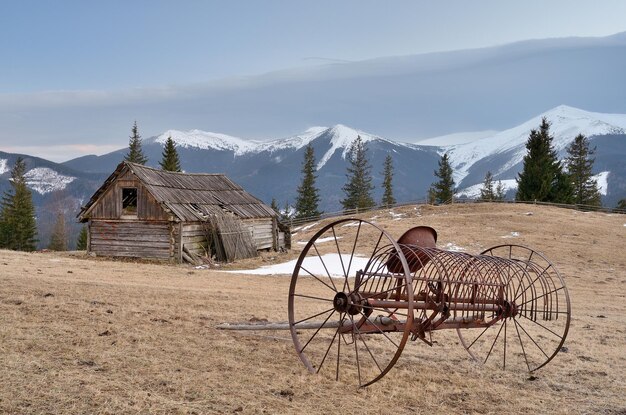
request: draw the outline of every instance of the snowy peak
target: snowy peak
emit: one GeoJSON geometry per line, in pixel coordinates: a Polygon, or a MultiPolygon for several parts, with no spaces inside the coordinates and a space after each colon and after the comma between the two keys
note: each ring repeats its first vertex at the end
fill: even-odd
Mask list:
{"type": "Polygon", "coordinates": [[[493,174],[497,176],[500,173],[521,162],[526,152],[525,145],[531,130],[539,127],[544,116],[551,124],[550,132],[553,136],[553,146],[557,152],[561,151],[579,134],[583,134],[588,137],[612,134],[626,134],[626,114],[611,114],[595,113],[564,105],[560,105],[533,118],[522,124],[487,137],[464,144],[443,147],[449,153],[455,173],[455,180],[458,184],[466,177],[472,165],[483,158],[500,153],[511,152],[509,161],[498,171],[493,174]]]}
{"type": "Polygon", "coordinates": [[[394,142],[378,136],[369,134],[365,132],[351,128],[341,124],[337,124],[326,131],[324,133],[330,136],[330,141],[331,147],[321,158],[317,166],[317,170],[320,170],[338,149],[342,151],[341,157],[345,160],[353,144],[360,135],[362,141],[365,143],[372,141],[379,140],[396,146],[404,144],[394,142]]]}
{"type": "Polygon", "coordinates": [[[296,135],[259,144],[256,151],[270,151],[270,152],[287,149],[293,149],[297,150],[305,146],[328,130],[327,127],[316,126],[308,129],[304,132],[296,135]]]}
{"type": "Polygon", "coordinates": [[[175,130],[169,130],[158,136],[153,142],[164,144],[170,136],[178,147],[185,148],[211,149],[220,150],[226,150],[233,151],[236,155],[240,155],[250,151],[254,150],[258,143],[227,135],[218,133],[207,132],[195,129],[186,132],[175,130]]]}

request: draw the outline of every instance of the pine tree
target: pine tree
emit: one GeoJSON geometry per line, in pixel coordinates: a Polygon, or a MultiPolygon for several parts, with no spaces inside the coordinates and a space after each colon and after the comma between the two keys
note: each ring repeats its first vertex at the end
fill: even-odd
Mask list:
{"type": "Polygon", "coordinates": [[[594,160],[592,156],[595,152],[595,148],[589,149],[589,141],[584,135],[579,134],[567,148],[568,156],[566,159],[566,168],[568,172],[569,178],[573,186],[573,203],[584,205],[601,206],[601,196],[598,188],[597,181],[593,179],[592,171],[594,160]]]}
{"type": "Polygon", "coordinates": [[[487,201],[493,201],[495,197],[493,182],[493,176],[491,172],[487,170],[483,184],[483,186],[480,190],[480,199],[487,201]]]}
{"type": "Polygon", "coordinates": [[[505,199],[506,191],[504,186],[501,180],[498,180],[496,187],[494,196],[494,200],[499,201],[501,201],[505,199]]]}
{"type": "Polygon", "coordinates": [[[173,140],[170,135],[166,141],[162,155],[162,159],[159,164],[162,170],[166,171],[177,172],[181,172],[180,160],[173,140]]]}
{"type": "Polygon", "coordinates": [[[529,201],[533,200],[560,203],[570,203],[572,199],[572,187],[552,146],[553,137],[549,133],[550,124],[544,116],[538,130],[532,129],[526,144],[527,153],[523,160],[523,170],[518,175],[516,201],[529,201]]]}
{"type": "Polygon", "coordinates": [[[292,219],[292,212],[291,214],[292,209],[288,201],[286,201],[283,209],[280,213],[280,221],[283,222],[287,222],[292,219]]]}
{"type": "Polygon", "coordinates": [[[19,156],[11,172],[11,189],[5,193],[0,204],[0,247],[13,250],[24,251],[35,251],[37,239],[36,240],[37,230],[35,216],[35,209],[32,200],[32,195],[28,187],[25,179],[26,167],[25,161],[19,156]]]}
{"type": "Polygon", "coordinates": [[[129,141],[129,153],[125,157],[126,161],[140,164],[145,165],[148,161],[147,157],[143,154],[141,137],[138,132],[137,122],[135,121],[131,131],[131,135],[129,141]]]}
{"type": "Polygon", "coordinates": [[[278,214],[280,214],[280,209],[277,202],[275,198],[272,198],[270,207],[278,214]]]}
{"type": "Polygon", "coordinates": [[[88,235],[88,231],[87,226],[83,226],[80,231],[79,235],[78,236],[76,247],[77,250],[87,250],[88,235]]]}
{"type": "Polygon", "coordinates": [[[393,187],[392,183],[393,173],[393,161],[391,155],[388,154],[385,159],[383,173],[383,187],[384,191],[382,199],[381,204],[382,205],[387,207],[395,205],[396,201],[393,195],[393,187]]]}
{"type": "Polygon", "coordinates": [[[349,153],[349,165],[347,169],[347,175],[348,181],[342,189],[347,197],[340,202],[345,210],[354,210],[367,209],[376,205],[370,193],[374,187],[372,184],[371,167],[367,158],[367,148],[359,135],[352,144],[349,153]]]}
{"type": "Polygon", "coordinates": [[[626,199],[622,199],[620,200],[619,200],[617,205],[617,209],[621,209],[626,210],[626,199]]]}
{"type": "Polygon", "coordinates": [[[48,249],[55,251],[67,251],[67,236],[64,213],[60,212],[57,215],[56,219],[51,236],[49,245],[48,249]]]}
{"type": "Polygon", "coordinates": [[[302,168],[302,180],[297,189],[297,196],[295,206],[296,213],[294,218],[310,218],[319,217],[322,213],[319,209],[319,191],[315,185],[316,178],[315,171],[315,159],[313,147],[309,143],[305,150],[302,168]]]}
{"type": "Polygon", "coordinates": [[[455,187],[455,183],[453,177],[453,171],[449,161],[448,153],[443,155],[438,163],[438,170],[434,171],[435,176],[439,178],[439,180],[431,185],[432,194],[434,197],[436,203],[444,204],[445,203],[452,203],[453,201],[455,187]]]}

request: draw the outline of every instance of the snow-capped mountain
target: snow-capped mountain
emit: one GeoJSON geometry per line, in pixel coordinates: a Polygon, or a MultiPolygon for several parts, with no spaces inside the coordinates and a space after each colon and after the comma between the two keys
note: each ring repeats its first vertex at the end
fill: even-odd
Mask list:
{"type": "Polygon", "coordinates": [[[187,132],[175,130],[169,130],[155,138],[147,140],[146,144],[152,142],[164,145],[170,136],[179,148],[195,148],[208,150],[210,149],[224,151],[231,151],[237,155],[241,155],[254,150],[259,143],[254,141],[246,140],[240,138],[218,133],[207,132],[195,129],[187,132]]]}
{"type": "MultiPolygon", "coordinates": [[[[435,179],[433,174],[441,154],[449,152],[455,173],[455,180],[460,192],[470,197],[476,195],[487,171],[491,171],[497,180],[501,180],[512,196],[517,184],[515,180],[526,151],[525,144],[531,129],[538,128],[544,116],[550,122],[556,150],[563,156],[567,145],[580,133],[587,135],[597,148],[595,170],[606,194],[605,201],[611,207],[626,194],[626,167],[622,161],[626,156],[626,115],[596,113],[562,105],[536,116],[515,127],[497,132],[457,133],[427,140],[428,146],[417,143],[403,143],[340,124],[330,127],[312,127],[300,134],[262,142],[197,130],[185,131],[170,130],[158,136],[144,140],[143,149],[151,166],[158,167],[165,140],[170,136],[175,141],[183,169],[188,172],[223,172],[266,202],[274,198],[281,204],[294,201],[301,174],[304,147],[309,144],[314,148],[317,163],[318,185],[323,195],[322,208],[326,211],[339,210],[342,196],[341,187],[345,181],[348,151],[358,135],[367,143],[374,181],[376,200],[381,196],[382,167],[386,154],[391,154],[394,162],[394,186],[397,200],[423,200],[429,186],[435,179]]],[[[101,156],[88,156],[66,162],[66,166],[79,170],[109,174],[125,156],[127,148],[101,156]]]]}
{"type": "MultiPolygon", "coordinates": [[[[578,133],[589,137],[626,134],[626,114],[606,114],[590,112],[564,105],[561,105],[535,117],[520,125],[468,143],[443,147],[443,151],[449,154],[455,174],[454,178],[457,183],[463,183],[464,179],[471,173],[473,167],[478,161],[501,154],[506,155],[507,161],[499,166],[498,170],[491,172],[497,177],[520,163],[526,153],[525,145],[532,128],[537,130],[544,116],[551,124],[551,133],[554,137],[553,145],[556,151],[561,153],[578,133]]],[[[437,144],[437,138],[429,140],[432,146],[437,144]]]]}
{"type": "Polygon", "coordinates": [[[457,194],[472,197],[477,196],[486,172],[491,171],[496,180],[501,180],[507,190],[513,191],[518,187],[515,179],[521,170],[523,158],[527,151],[525,145],[531,130],[538,129],[544,116],[551,124],[550,131],[553,137],[553,146],[561,158],[566,157],[566,148],[579,133],[590,138],[591,146],[597,146],[596,160],[594,167],[598,184],[609,206],[626,195],[626,185],[621,177],[626,175],[626,167],[619,155],[626,156],[626,114],[607,114],[587,111],[569,106],[561,105],[532,118],[515,127],[480,138],[476,138],[480,133],[455,134],[455,138],[463,144],[445,145],[451,136],[436,137],[425,141],[431,145],[438,146],[440,154],[448,153],[454,170],[454,177],[459,190],[457,194]]]}
{"type": "Polygon", "coordinates": [[[46,247],[49,241],[51,230],[58,213],[64,213],[70,236],[68,242],[72,247],[75,242],[76,236],[81,226],[75,222],[76,215],[81,206],[101,184],[107,174],[93,174],[74,170],[66,166],[43,159],[31,156],[0,152],[0,194],[10,190],[10,172],[18,157],[22,157],[26,165],[25,177],[27,185],[31,190],[37,218],[39,247],[46,247]]]}
{"type": "MultiPolygon", "coordinates": [[[[387,154],[393,154],[396,165],[396,198],[407,200],[423,199],[432,180],[432,172],[436,168],[438,159],[437,148],[397,142],[363,131],[339,124],[331,127],[313,127],[300,134],[263,142],[248,141],[241,138],[195,130],[186,132],[170,130],[158,136],[144,140],[142,148],[149,161],[148,165],[157,167],[163,151],[163,143],[171,136],[176,145],[183,169],[188,172],[222,172],[268,203],[273,197],[280,203],[293,202],[300,177],[305,146],[310,144],[314,149],[317,163],[318,185],[324,194],[323,209],[327,211],[339,210],[342,197],[341,187],[345,181],[347,157],[352,144],[359,136],[367,144],[375,187],[375,196],[378,200],[382,194],[382,165],[387,154]]],[[[123,149],[103,156],[88,156],[69,161],[64,164],[77,170],[83,169],[92,172],[110,173],[124,157],[127,151],[123,149]]]]}

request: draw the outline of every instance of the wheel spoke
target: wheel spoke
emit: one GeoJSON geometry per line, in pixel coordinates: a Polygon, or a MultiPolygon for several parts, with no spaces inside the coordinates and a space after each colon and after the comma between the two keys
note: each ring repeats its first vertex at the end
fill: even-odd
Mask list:
{"type": "Polygon", "coordinates": [[[325,360],[328,355],[330,350],[341,327],[342,326],[338,327],[334,334],[324,355],[321,362],[317,369],[316,373],[319,373],[323,365],[325,360]]]}
{"type": "Polygon", "coordinates": [[[545,352],[537,343],[534,339],[525,329],[522,325],[518,323],[519,326],[529,338],[546,357],[547,358],[549,359],[549,357],[545,352]]]}
{"type": "Polygon", "coordinates": [[[504,320],[504,355],[502,359],[502,369],[506,369],[506,330],[507,322],[508,321],[504,320]]]}
{"type": "Polygon", "coordinates": [[[559,339],[563,339],[563,337],[552,330],[539,323],[538,322],[527,317],[523,315],[521,315],[521,317],[526,319],[541,327],[559,338],[559,339]]]}
{"type": "Polygon", "coordinates": [[[317,256],[320,260],[332,285],[333,285],[335,292],[337,292],[337,289],[335,285],[332,277],[330,273],[327,268],[326,264],[325,264],[323,259],[319,252],[315,243],[314,242],[313,246],[316,252],[317,256]]]}
{"type": "Polygon", "coordinates": [[[517,334],[524,357],[525,361],[527,365],[529,372],[531,371],[527,356],[525,350],[519,331],[517,320],[513,319],[515,326],[517,334]]]}
{"type": "Polygon", "coordinates": [[[339,257],[344,277],[344,282],[343,289],[344,293],[346,291],[346,287],[348,283],[348,278],[341,253],[341,251],[339,247],[338,240],[335,231],[334,227],[333,225],[332,230],[333,236],[339,257]]]}
{"type": "Polygon", "coordinates": [[[333,299],[324,298],[313,296],[306,295],[302,294],[298,294],[294,293],[295,294],[291,294],[296,297],[300,297],[305,298],[312,299],[329,302],[333,302],[333,299]]]}
{"type": "MultiPolygon", "coordinates": [[[[362,385],[361,374],[360,363],[358,350],[358,346],[356,338],[354,338],[354,332],[353,335],[353,341],[355,349],[355,353],[357,368],[358,379],[359,385],[362,385]]],[[[350,315],[350,319],[354,328],[356,328],[356,323],[355,325],[354,319],[352,315],[350,315]]],[[[358,333],[358,329],[357,327],[357,331],[358,333]]]]}
{"type": "MultiPolygon", "coordinates": [[[[337,353],[336,375],[336,381],[340,380],[339,379],[340,356],[341,340],[341,338],[339,338],[337,344],[338,344],[337,353]]],[[[340,326],[342,326],[345,318],[345,313],[344,315],[341,319],[341,323],[340,326]]],[[[342,335],[343,334],[338,335],[341,337],[342,335]]]]}
{"type": "Polygon", "coordinates": [[[364,345],[369,354],[379,370],[382,374],[383,371],[380,366],[378,362],[371,351],[360,331],[357,325],[354,326],[357,331],[358,336],[361,341],[364,345]]]}
{"type": "MultiPolygon", "coordinates": [[[[542,277],[548,269],[552,267],[552,264],[550,264],[545,268],[544,268],[540,274],[538,274],[536,278],[521,292],[516,296],[513,301],[515,301],[526,292],[529,288],[534,286],[534,283],[542,277]]],[[[520,286],[521,288],[521,283],[520,286]]]]}
{"type": "MultiPolygon", "coordinates": [[[[324,321],[320,326],[314,333],[311,337],[302,348],[299,352],[302,353],[310,343],[313,339],[319,332],[321,329],[335,312],[334,308],[333,311],[324,321]]],[[[338,330],[342,327],[342,324],[339,325],[338,330]]]]}
{"type": "Polygon", "coordinates": [[[491,326],[487,326],[480,334],[479,336],[475,338],[473,342],[466,348],[468,350],[475,344],[477,340],[479,340],[482,335],[490,328],[491,328],[491,326]]]}
{"type": "Polygon", "coordinates": [[[349,276],[352,262],[354,255],[357,243],[359,236],[360,231],[362,222],[359,222],[359,223],[356,234],[349,262],[347,271],[347,275],[349,276]]]}
{"type": "Polygon", "coordinates": [[[486,357],[484,362],[483,362],[485,365],[496,343],[504,325],[505,324],[501,324],[500,328],[496,336],[486,357]]]}
{"type": "Polygon", "coordinates": [[[329,285],[323,281],[315,275],[302,266],[300,268],[306,272],[308,274],[313,277],[321,283],[327,287],[334,292],[337,292],[336,288],[334,288],[329,285]]]}
{"type": "Polygon", "coordinates": [[[334,310],[334,308],[331,308],[324,311],[306,318],[298,321],[294,323],[294,327],[295,326],[300,323],[307,321],[313,318],[317,317],[326,313],[334,310]]]}
{"type": "Polygon", "coordinates": [[[557,292],[561,290],[565,289],[565,286],[561,286],[561,287],[550,291],[543,294],[537,297],[535,297],[525,302],[519,304],[519,306],[522,306],[526,304],[530,303],[539,299],[557,292]]]}
{"type": "Polygon", "coordinates": [[[397,348],[399,348],[399,345],[394,342],[375,322],[371,320],[369,320],[367,316],[365,316],[361,310],[360,312],[367,320],[370,324],[371,324],[385,337],[397,348]]]}

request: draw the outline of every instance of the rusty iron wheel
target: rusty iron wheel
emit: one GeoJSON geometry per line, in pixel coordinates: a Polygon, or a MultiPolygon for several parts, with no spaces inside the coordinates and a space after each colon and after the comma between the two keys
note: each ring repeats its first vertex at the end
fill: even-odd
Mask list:
{"type": "Polygon", "coordinates": [[[326,225],[309,240],[298,259],[293,272],[289,292],[288,308],[290,329],[297,355],[311,373],[327,373],[337,380],[348,380],[362,387],[370,385],[383,377],[394,365],[400,356],[409,336],[413,320],[413,299],[411,275],[406,260],[394,239],[382,229],[370,222],[358,219],[342,219],[326,225]],[[404,309],[394,309],[374,307],[368,303],[368,299],[395,297],[409,297],[404,309]],[[391,258],[401,263],[401,271],[390,275],[387,271],[387,263],[391,258]],[[302,328],[306,324],[309,329],[302,328]]]}
{"type": "Polygon", "coordinates": [[[544,255],[530,248],[519,245],[500,245],[485,250],[481,255],[500,258],[505,267],[499,268],[507,271],[501,276],[506,284],[501,310],[491,315],[484,316],[487,320],[491,319],[495,323],[481,330],[457,329],[461,343],[473,359],[482,364],[500,367],[520,366],[532,372],[542,367],[552,360],[561,349],[568,333],[571,314],[570,300],[567,288],[560,273],[544,255]]]}

